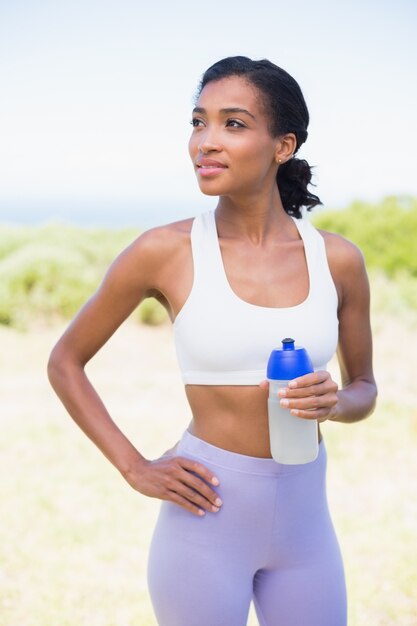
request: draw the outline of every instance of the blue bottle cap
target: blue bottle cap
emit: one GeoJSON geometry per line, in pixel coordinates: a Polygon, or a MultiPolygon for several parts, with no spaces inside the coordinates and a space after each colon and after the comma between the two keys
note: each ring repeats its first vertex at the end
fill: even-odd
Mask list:
{"type": "Polygon", "coordinates": [[[270,356],[267,367],[267,378],[271,380],[290,380],[302,375],[315,371],[307,352],[304,348],[294,345],[295,341],[291,338],[286,338],[282,340],[282,348],[273,350],[270,356]]]}

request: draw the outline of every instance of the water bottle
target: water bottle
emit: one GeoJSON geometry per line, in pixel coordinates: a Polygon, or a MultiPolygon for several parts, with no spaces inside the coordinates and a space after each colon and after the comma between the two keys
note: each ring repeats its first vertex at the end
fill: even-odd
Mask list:
{"type": "Polygon", "coordinates": [[[295,378],[314,371],[312,363],[305,349],[294,345],[294,339],[285,337],[282,341],[282,347],[271,352],[267,368],[267,377],[269,381],[268,415],[271,453],[275,461],[284,464],[303,464],[316,460],[318,453],[318,425],[317,420],[306,419],[295,416],[290,413],[290,409],[281,406],[278,394],[279,389],[287,387],[289,381],[295,378]]]}

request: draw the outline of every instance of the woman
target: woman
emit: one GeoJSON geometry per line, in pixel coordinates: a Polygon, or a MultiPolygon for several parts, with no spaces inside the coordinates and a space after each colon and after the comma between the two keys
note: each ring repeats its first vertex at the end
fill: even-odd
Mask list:
{"type": "Polygon", "coordinates": [[[309,351],[316,371],[294,380],[281,394],[281,403],[299,418],[355,422],[372,413],[377,392],[373,375],[368,283],[362,256],[355,246],[339,236],[318,231],[302,217],[301,206],[310,209],[321,201],[307,189],[312,174],[307,162],[294,156],[307,137],[308,111],[299,86],[291,76],[268,61],[253,61],[245,57],[230,57],[215,64],[203,75],[193,116],[189,150],[202,193],[220,198],[213,212],[145,232],[115,260],[100,287],[55,346],[49,364],[50,381],[73,418],[137,492],[164,500],[150,550],[149,585],[159,626],[244,626],[252,598],[261,626],[343,626],[346,622],[346,600],[342,560],[326,504],[325,481],[326,457],[321,433],[318,459],[303,465],[282,465],[271,459],[267,415],[268,384],[264,379],[269,352],[286,336],[292,336],[309,351]],[[84,367],[140,301],[153,295],[164,304],[173,322],[178,356],[193,419],[178,445],[155,461],[144,458],[114,423],[85,374],[84,367]],[[337,347],[344,389],[339,390],[325,367],[337,347]]]}

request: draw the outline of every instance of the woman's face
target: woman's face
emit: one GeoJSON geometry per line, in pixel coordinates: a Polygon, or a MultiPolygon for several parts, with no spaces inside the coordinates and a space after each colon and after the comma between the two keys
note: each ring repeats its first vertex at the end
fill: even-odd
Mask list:
{"type": "Polygon", "coordinates": [[[275,185],[277,166],[275,158],[279,139],[271,137],[268,128],[268,120],[258,90],[242,77],[233,76],[208,83],[201,92],[192,116],[193,131],[189,143],[189,152],[192,159],[201,191],[208,195],[247,196],[260,193],[268,186],[275,185]]]}

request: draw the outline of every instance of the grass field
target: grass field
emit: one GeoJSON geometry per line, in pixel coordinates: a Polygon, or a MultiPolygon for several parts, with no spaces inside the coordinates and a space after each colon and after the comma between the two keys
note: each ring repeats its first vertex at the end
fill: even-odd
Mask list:
{"type": "MultiPolygon", "coordinates": [[[[0,469],[1,473],[0,626],[156,626],[147,593],[146,580],[147,552],[159,503],[135,493],[74,425],[50,390],[45,375],[46,356],[63,327],[33,328],[27,334],[0,326],[0,382],[1,412],[0,469]]],[[[415,388],[417,325],[410,315],[377,313],[374,318],[376,374],[380,391],[379,405],[374,417],[355,425],[324,424],[323,429],[329,456],[328,490],[331,508],[345,560],[349,593],[350,626],[415,626],[417,622],[417,491],[417,414],[415,388]]],[[[190,419],[174,355],[169,325],[153,328],[127,322],[90,365],[89,372],[117,422],[147,457],[157,457],[178,439],[190,419]]],[[[251,611],[249,626],[257,623],[251,611]]]]}

